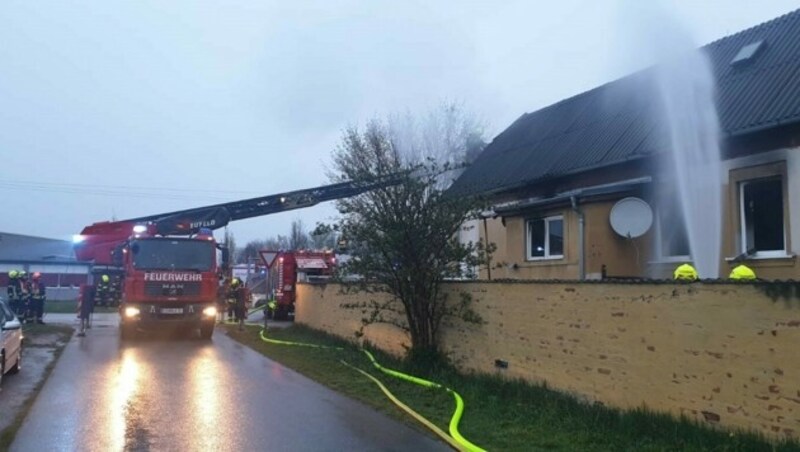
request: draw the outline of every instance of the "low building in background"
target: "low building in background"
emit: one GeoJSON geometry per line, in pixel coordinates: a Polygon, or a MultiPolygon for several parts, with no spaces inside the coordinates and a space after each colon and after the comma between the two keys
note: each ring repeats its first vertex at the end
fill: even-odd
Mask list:
{"type": "Polygon", "coordinates": [[[0,296],[5,296],[5,288],[8,284],[8,273],[12,270],[25,271],[30,275],[36,272],[42,273],[41,279],[47,289],[48,300],[73,300],[77,298],[79,286],[89,281],[90,264],[76,261],[71,241],[61,240],[10,233],[0,233],[0,285],[2,289],[0,296]]]}

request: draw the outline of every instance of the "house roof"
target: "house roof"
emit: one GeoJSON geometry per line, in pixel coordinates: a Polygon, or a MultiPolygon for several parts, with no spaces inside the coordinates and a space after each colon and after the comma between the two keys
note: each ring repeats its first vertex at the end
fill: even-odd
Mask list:
{"type": "Polygon", "coordinates": [[[495,206],[486,216],[505,216],[516,215],[534,209],[557,205],[570,204],[574,198],[582,200],[589,198],[626,193],[641,189],[652,182],[652,178],[648,176],[638,178],[625,180],[612,183],[579,188],[565,191],[549,197],[544,197],[513,201],[495,206]]]}
{"type": "Polygon", "coordinates": [[[7,233],[0,233],[0,262],[72,263],[76,262],[72,244],[70,241],[7,233]]]}
{"type": "MultiPolygon", "coordinates": [[[[652,97],[642,94],[654,72],[651,68],[609,83],[534,112],[524,114],[494,139],[454,184],[451,190],[456,193],[495,193],[513,189],[542,180],[649,156],[666,149],[667,141],[663,130],[658,128],[652,97]]],[[[709,57],[716,84],[717,109],[723,133],[728,136],[736,136],[800,121],[800,9],[717,41],[701,48],[709,57]],[[730,64],[743,48],[759,41],[765,43],[756,55],[744,64],[730,64]]]]}

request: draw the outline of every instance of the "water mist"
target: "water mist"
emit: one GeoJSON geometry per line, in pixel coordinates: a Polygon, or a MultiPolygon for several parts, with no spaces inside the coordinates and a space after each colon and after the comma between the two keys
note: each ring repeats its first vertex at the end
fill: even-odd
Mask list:
{"type": "Polygon", "coordinates": [[[721,247],[721,181],[720,130],[714,99],[714,80],[709,62],[702,50],[691,50],[661,62],[656,69],[655,81],[663,115],[660,122],[668,138],[669,152],[672,163],[670,178],[676,186],[673,193],[680,198],[693,263],[701,278],[718,278],[721,247]]]}

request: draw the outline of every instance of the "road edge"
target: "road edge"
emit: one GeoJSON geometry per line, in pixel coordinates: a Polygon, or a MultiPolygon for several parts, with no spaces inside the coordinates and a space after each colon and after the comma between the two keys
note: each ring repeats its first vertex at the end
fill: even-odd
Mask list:
{"type": "Polygon", "coordinates": [[[74,328],[69,327],[71,331],[66,335],[65,340],[61,345],[56,345],[54,349],[53,360],[45,367],[41,378],[25,401],[9,426],[0,432],[0,452],[8,451],[13,443],[17,433],[23,424],[40,393],[42,389],[48,380],[59,360],[64,350],[74,336],[74,328]]]}

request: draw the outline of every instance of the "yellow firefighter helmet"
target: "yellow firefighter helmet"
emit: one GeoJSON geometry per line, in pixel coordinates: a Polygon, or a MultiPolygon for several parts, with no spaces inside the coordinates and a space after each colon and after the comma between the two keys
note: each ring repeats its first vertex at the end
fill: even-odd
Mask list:
{"type": "Polygon", "coordinates": [[[698,275],[696,269],[691,265],[686,263],[677,267],[674,272],[674,279],[677,280],[690,281],[694,281],[698,279],[698,275]]]}
{"type": "Polygon", "coordinates": [[[754,271],[745,265],[738,265],[730,272],[729,278],[733,280],[745,281],[750,280],[756,280],[756,275],[754,271]]]}

